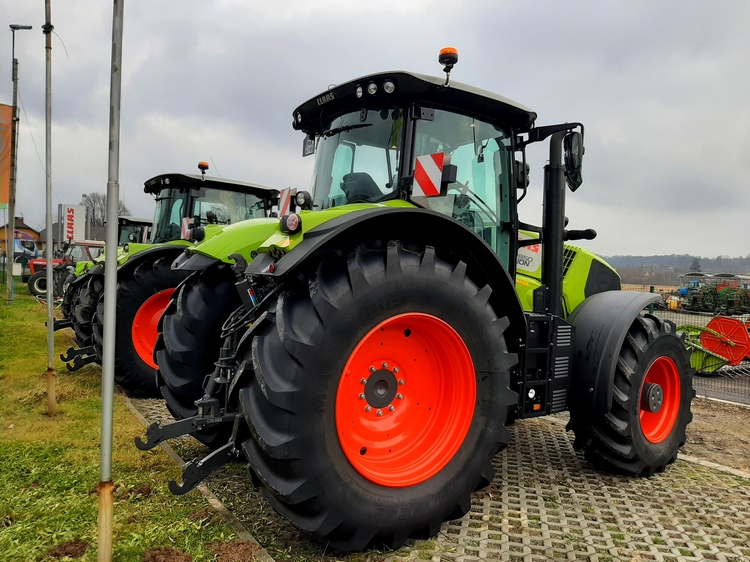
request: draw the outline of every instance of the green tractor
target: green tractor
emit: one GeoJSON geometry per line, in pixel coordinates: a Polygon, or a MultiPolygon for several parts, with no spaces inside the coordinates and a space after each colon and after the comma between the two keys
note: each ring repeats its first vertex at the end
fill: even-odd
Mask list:
{"type": "MultiPolygon", "coordinates": [[[[131,395],[146,396],[159,393],[155,383],[153,353],[156,336],[156,325],[175,288],[186,277],[187,272],[172,269],[171,265],[184,249],[200,240],[208,239],[222,231],[224,226],[250,218],[267,216],[278,199],[278,190],[254,184],[204,176],[208,165],[201,163],[202,175],[162,174],[145,182],[144,191],[155,196],[156,205],[150,242],[127,242],[118,252],[118,282],[115,363],[115,381],[131,395]]],[[[71,294],[68,319],[82,348],[71,348],[61,358],[68,363],[68,369],[74,371],[89,363],[101,363],[103,338],[103,310],[104,262],[92,267],[70,285],[71,294]]]]}
{"type": "MultiPolygon", "coordinates": [[[[223,464],[244,459],[273,509],[320,542],[342,551],[400,547],[409,537],[434,537],[444,521],[459,518],[469,510],[471,494],[493,481],[492,458],[510,442],[509,422],[568,410],[576,447],[599,469],[635,476],[650,476],[674,461],[691,418],[692,375],[688,352],[674,325],[644,311],[659,295],[621,291],[618,275],[599,258],[564,241],[593,238],[592,230],[565,230],[566,183],[574,192],[582,182],[583,126],[577,122],[535,127],[536,113],[502,96],[449,80],[457,52],[442,51],[445,79],[398,71],[373,74],[330,88],[293,111],[293,127],[305,134],[304,152],[316,155],[312,192],[297,191],[290,213],[282,209],[275,230],[247,257],[207,241],[194,247],[174,264],[233,262],[238,306],[226,319],[208,317],[207,323],[221,324],[217,358],[202,395],[195,393],[211,368],[194,374],[171,404],[196,413],[169,425],[152,424],[136,446],[146,450],[166,439],[189,433],[205,440],[213,432],[215,449],[203,461],[186,463],[181,484],[169,482],[174,494],[186,493],[223,464]],[[528,187],[527,146],[547,142],[542,225],[522,224],[516,211],[528,187]]],[[[163,319],[156,355],[168,402],[179,386],[179,338],[204,320],[196,315],[180,326],[179,317],[189,309],[185,298],[173,301],[163,319]]],[[[190,278],[208,304],[218,301],[215,278],[198,271],[190,278]]]]}

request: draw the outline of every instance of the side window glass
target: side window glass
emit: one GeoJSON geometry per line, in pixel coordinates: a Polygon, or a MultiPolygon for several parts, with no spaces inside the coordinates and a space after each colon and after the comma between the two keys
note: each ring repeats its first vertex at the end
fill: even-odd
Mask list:
{"type": "Polygon", "coordinates": [[[172,207],[170,219],[170,223],[180,226],[182,214],[183,200],[181,199],[177,199],[172,207]]]}
{"type": "Polygon", "coordinates": [[[433,120],[418,120],[416,127],[415,157],[442,152],[452,165],[456,165],[456,182],[449,185],[446,195],[438,197],[412,197],[414,203],[450,216],[466,225],[500,254],[501,246],[508,243],[500,241],[501,223],[508,220],[509,214],[507,202],[503,207],[508,182],[507,171],[510,141],[504,131],[492,125],[470,117],[435,109],[433,120]]]}
{"type": "Polygon", "coordinates": [[[354,162],[355,146],[346,144],[339,144],[335,149],[333,165],[331,171],[332,175],[330,189],[330,193],[331,207],[338,206],[346,203],[347,199],[342,187],[343,177],[354,170],[354,162]]]}

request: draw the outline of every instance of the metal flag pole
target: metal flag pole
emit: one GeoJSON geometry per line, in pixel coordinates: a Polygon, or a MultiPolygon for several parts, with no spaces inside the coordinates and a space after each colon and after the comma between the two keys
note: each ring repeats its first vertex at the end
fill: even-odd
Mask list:
{"type": "Polygon", "coordinates": [[[51,33],[54,28],[51,23],[51,0],[45,0],[45,25],[41,26],[45,37],[46,61],[46,200],[46,267],[47,289],[47,343],[48,351],[46,376],[47,380],[47,412],[49,416],[56,416],[56,399],[54,361],[54,273],[52,263],[53,237],[52,208],[51,153],[51,128],[52,110],[51,81],[52,77],[51,66],[51,33]]]}
{"type": "Polygon", "coordinates": [[[109,161],[108,170],[105,245],[109,250],[105,256],[104,310],[103,331],[102,384],[102,408],[99,493],[98,562],[109,562],[112,558],[112,547],[113,497],[114,485],[111,478],[113,422],[114,380],[114,364],[117,273],[117,243],[119,188],[119,162],[121,75],[123,24],[124,0],[114,0],[113,19],[110,107],[109,161]]]}

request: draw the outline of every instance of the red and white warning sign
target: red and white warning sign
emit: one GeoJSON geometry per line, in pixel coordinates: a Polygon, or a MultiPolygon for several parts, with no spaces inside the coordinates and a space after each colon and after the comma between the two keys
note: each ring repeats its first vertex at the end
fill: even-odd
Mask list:
{"type": "Polygon", "coordinates": [[[279,197],[278,210],[279,217],[289,214],[290,210],[291,202],[291,188],[285,188],[280,190],[279,197]]]}
{"type": "Polygon", "coordinates": [[[412,194],[415,196],[424,196],[431,197],[440,195],[440,187],[443,173],[443,169],[445,158],[444,152],[416,157],[416,162],[412,194]]]}

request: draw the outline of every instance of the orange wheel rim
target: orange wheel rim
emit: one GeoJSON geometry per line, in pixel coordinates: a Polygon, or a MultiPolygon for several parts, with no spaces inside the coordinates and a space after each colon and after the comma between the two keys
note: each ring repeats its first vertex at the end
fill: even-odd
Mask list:
{"type": "Polygon", "coordinates": [[[157,325],[170,300],[175,288],[170,288],[161,291],[153,295],[142,304],[135,315],[132,327],[132,339],[135,350],[141,360],[155,370],[157,366],[153,359],[153,353],[158,335],[157,325]]]}
{"type": "Polygon", "coordinates": [[[462,338],[451,326],[437,317],[420,313],[406,313],[389,318],[372,329],[356,346],[343,370],[337,391],[335,413],[338,438],[346,457],[359,474],[377,484],[390,487],[412,486],[427,480],[443,469],[455,455],[465,438],[474,415],[476,399],[476,378],[472,358],[462,338]]]}
{"type": "Polygon", "coordinates": [[[649,366],[641,389],[639,402],[640,406],[639,411],[641,429],[647,440],[653,443],[659,443],[665,440],[670,434],[675,425],[679,411],[681,399],[681,392],[679,370],[671,358],[663,356],[658,358],[649,366]]]}

